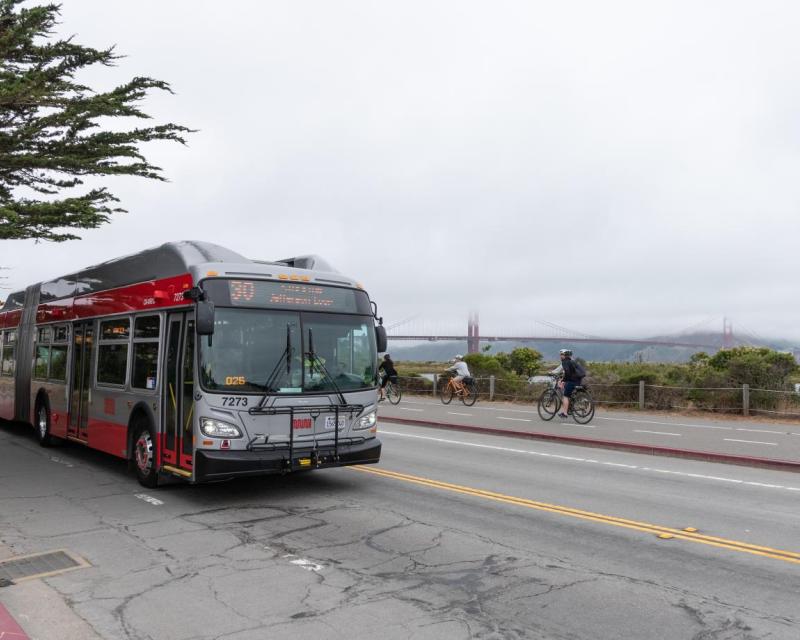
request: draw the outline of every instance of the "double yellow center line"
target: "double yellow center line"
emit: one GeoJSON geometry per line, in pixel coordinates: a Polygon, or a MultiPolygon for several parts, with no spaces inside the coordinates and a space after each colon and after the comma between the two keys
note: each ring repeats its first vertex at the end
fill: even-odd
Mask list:
{"type": "Polygon", "coordinates": [[[678,529],[586,511],[565,506],[536,501],[411,475],[368,466],[354,466],[348,468],[361,472],[451,492],[562,515],[657,535],[662,538],[673,538],[774,559],[796,564],[800,564],[800,553],[771,548],[739,541],[705,535],[692,530],[678,529]]]}

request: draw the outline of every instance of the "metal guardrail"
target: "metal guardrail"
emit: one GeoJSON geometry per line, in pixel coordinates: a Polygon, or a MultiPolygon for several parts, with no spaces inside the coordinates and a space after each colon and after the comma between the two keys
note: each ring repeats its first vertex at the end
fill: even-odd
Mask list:
{"type": "MultiPolygon", "coordinates": [[[[643,380],[635,384],[588,383],[596,404],[637,409],[699,411],[745,415],[759,415],[800,419],[800,393],[793,391],[752,388],[746,384],[734,387],[699,387],[656,385],[646,384],[643,380]]],[[[546,383],[530,383],[526,380],[485,376],[476,378],[480,401],[503,401],[535,403],[546,386],[546,383]]],[[[404,393],[436,396],[442,376],[427,373],[426,376],[399,376],[399,381],[404,393]]]]}

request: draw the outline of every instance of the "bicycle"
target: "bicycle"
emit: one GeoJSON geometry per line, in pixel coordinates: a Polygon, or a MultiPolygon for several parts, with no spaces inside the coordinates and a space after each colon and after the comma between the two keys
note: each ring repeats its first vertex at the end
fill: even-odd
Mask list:
{"type": "MultiPolygon", "coordinates": [[[[397,405],[400,401],[402,397],[402,391],[398,382],[393,382],[391,377],[384,388],[385,396],[392,405],[397,405]]],[[[380,377],[383,379],[383,375],[380,377]]]]}
{"type": "Polygon", "coordinates": [[[454,377],[450,377],[446,385],[439,390],[440,398],[443,404],[449,404],[452,400],[454,396],[459,396],[464,406],[473,406],[477,400],[478,391],[475,379],[471,377],[465,377],[460,385],[455,382],[454,377]]]}
{"type": "MultiPolygon", "coordinates": [[[[593,419],[595,411],[595,403],[587,387],[583,385],[575,386],[568,405],[568,412],[578,424],[586,424],[593,419]]],[[[558,385],[556,377],[551,375],[551,380],[539,399],[537,405],[537,410],[541,419],[547,421],[553,419],[560,409],[562,405],[563,392],[558,385]]]]}

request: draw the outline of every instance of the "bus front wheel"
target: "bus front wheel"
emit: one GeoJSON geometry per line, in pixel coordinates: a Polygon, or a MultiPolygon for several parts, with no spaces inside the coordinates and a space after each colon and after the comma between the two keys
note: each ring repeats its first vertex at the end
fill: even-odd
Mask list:
{"type": "Polygon", "coordinates": [[[134,441],[133,454],[134,464],[138,481],[145,487],[154,488],[158,486],[158,475],[156,462],[157,442],[152,428],[148,421],[139,419],[134,432],[134,441]]]}

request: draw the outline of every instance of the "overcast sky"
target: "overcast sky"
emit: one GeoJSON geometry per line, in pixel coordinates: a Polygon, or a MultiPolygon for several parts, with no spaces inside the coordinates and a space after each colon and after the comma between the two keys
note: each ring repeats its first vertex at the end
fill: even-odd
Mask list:
{"type": "Polygon", "coordinates": [[[113,45],[127,57],[115,68],[90,73],[91,85],[105,90],[139,74],[170,81],[176,95],[154,95],[144,107],[159,120],[196,127],[187,148],[161,143],[144,147],[148,159],[163,167],[170,183],[123,178],[106,182],[130,212],[75,242],[61,244],[3,241],[1,261],[12,289],[171,240],[194,239],[219,243],[252,258],[271,259],[316,252],[365,285],[389,324],[418,315],[417,326],[465,328],[469,309],[480,310],[482,332],[546,330],[534,321],[549,321],[595,335],[634,336],[672,333],[699,322],[721,331],[722,315],[758,334],[800,339],[797,298],[800,180],[800,5],[795,1],[607,2],[335,1],[62,0],[62,33],[93,47],[113,45]]]}

